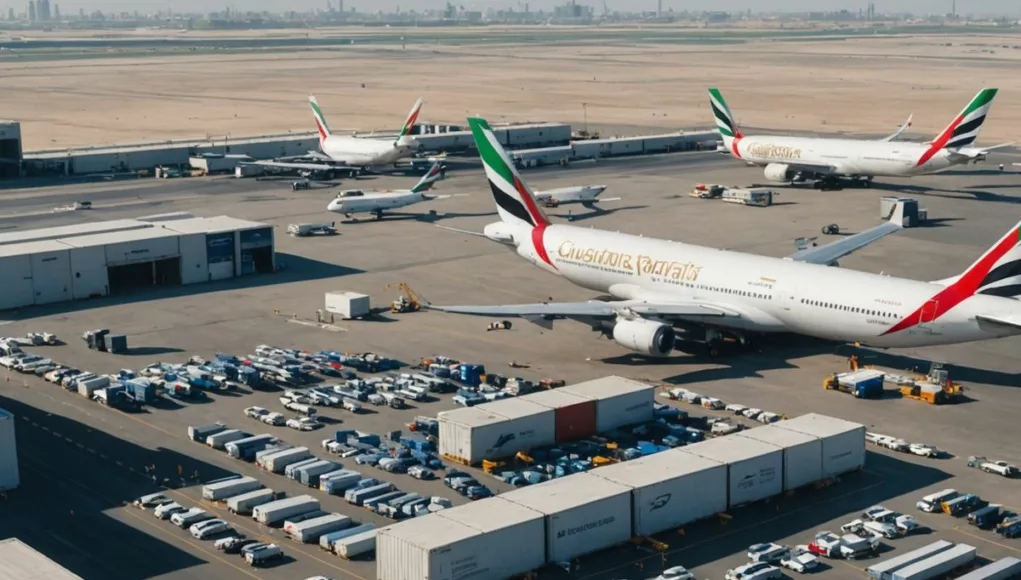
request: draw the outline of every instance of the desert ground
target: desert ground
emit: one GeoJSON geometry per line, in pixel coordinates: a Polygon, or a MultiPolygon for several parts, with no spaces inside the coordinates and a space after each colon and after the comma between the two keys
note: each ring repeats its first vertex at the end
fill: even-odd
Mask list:
{"type": "Polygon", "coordinates": [[[1021,117],[1021,38],[986,34],[864,35],[801,37],[748,34],[736,38],[683,29],[615,30],[552,27],[531,29],[409,30],[405,32],[337,29],[308,32],[309,46],[293,45],[294,33],[273,31],[250,39],[243,50],[212,45],[199,48],[161,47],[157,39],[178,34],[152,31],[152,48],[118,46],[118,39],[97,39],[97,48],[11,50],[0,54],[2,116],[21,121],[26,151],[183,138],[234,137],[310,130],[312,126],[305,99],[315,93],[334,131],[397,129],[417,95],[427,99],[422,121],[460,124],[467,114],[482,114],[496,121],[563,121],[578,125],[632,127],[637,131],[706,127],[711,124],[705,89],[720,86],[742,126],[794,131],[886,133],[913,112],[915,133],[936,135],[982,86],[1002,88],[980,140],[988,145],[1014,140],[1021,117]],[[272,42],[286,37],[293,41],[284,48],[272,42]]]}

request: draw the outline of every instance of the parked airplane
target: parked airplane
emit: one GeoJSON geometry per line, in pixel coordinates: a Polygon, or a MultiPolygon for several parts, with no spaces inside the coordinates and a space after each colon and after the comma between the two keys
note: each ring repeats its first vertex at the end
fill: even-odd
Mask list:
{"type": "Polygon", "coordinates": [[[923,282],[825,266],[900,227],[890,223],[827,245],[804,249],[784,259],[747,254],[603,230],[551,224],[483,119],[468,119],[491,187],[501,221],[487,225],[480,235],[507,246],[526,260],[581,287],[611,295],[613,300],[486,306],[442,306],[423,304],[427,308],[455,313],[499,317],[519,316],[548,327],[554,319],[571,319],[589,324],[629,350],[656,357],[669,356],[676,343],[675,327],[701,334],[714,355],[728,334],[744,343],[749,333],[787,332],[878,347],[911,347],[969,342],[1021,334],[1021,259],[1021,223],[1017,224],[959,277],[935,282],[923,282]]]}
{"type": "Polygon", "coordinates": [[[587,207],[593,207],[595,203],[601,202],[618,201],[622,198],[599,198],[600,194],[606,189],[607,185],[589,185],[585,186],[572,186],[535,192],[536,201],[546,207],[552,208],[568,204],[581,204],[587,207]]]}
{"type": "Polygon", "coordinates": [[[730,110],[718,89],[712,87],[709,91],[712,111],[725,148],[736,157],[753,165],[764,166],[765,178],[777,182],[792,182],[808,179],[818,180],[817,186],[826,189],[838,189],[845,178],[853,185],[869,185],[875,176],[908,177],[937,172],[956,165],[982,161],[990,151],[1013,145],[1009,143],[978,149],[974,144],[998,89],[982,89],[956,118],[930,143],[916,143],[895,141],[902,131],[880,141],[855,139],[777,136],[745,136],[738,127],[730,110]]]}
{"type": "Polygon", "coordinates": [[[449,195],[432,195],[428,192],[436,182],[443,178],[444,172],[443,166],[439,163],[435,163],[416,185],[409,190],[387,191],[377,191],[349,190],[343,192],[327,206],[328,211],[345,214],[349,219],[358,213],[370,213],[375,214],[377,220],[382,219],[384,210],[391,210],[408,206],[422,202],[452,197],[449,195]]]}
{"type": "Polygon", "coordinates": [[[272,168],[327,172],[347,167],[364,168],[394,164],[403,159],[409,158],[420,149],[420,145],[410,133],[417,122],[424,100],[420,97],[415,103],[396,139],[392,142],[376,139],[333,134],[330,129],[314,96],[310,96],[309,101],[319,135],[320,149],[322,153],[310,152],[310,156],[318,162],[262,161],[256,161],[251,164],[272,168]]]}

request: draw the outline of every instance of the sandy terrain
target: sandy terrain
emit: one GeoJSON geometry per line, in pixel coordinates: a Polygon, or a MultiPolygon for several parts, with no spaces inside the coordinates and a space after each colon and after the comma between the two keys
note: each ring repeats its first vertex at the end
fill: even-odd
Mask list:
{"type": "MultiPolygon", "coordinates": [[[[915,132],[935,136],[981,86],[999,86],[1002,90],[980,142],[990,144],[1014,140],[1021,113],[1020,38],[981,36],[910,36],[854,38],[843,40],[754,40],[739,44],[698,44],[685,41],[683,31],[664,29],[659,41],[634,40],[633,32],[621,31],[619,40],[598,29],[599,42],[579,42],[576,29],[569,35],[531,30],[535,39],[500,43],[500,30],[484,30],[472,38],[461,30],[444,42],[434,40],[441,31],[429,30],[429,44],[413,41],[406,46],[360,43],[332,48],[253,50],[245,53],[200,51],[124,58],[111,54],[44,59],[1,58],[3,116],[22,121],[26,150],[207,136],[242,136],[312,129],[304,95],[316,94],[334,130],[396,129],[416,96],[427,98],[424,121],[460,123],[467,114],[483,114],[495,120],[553,120],[581,124],[585,102],[590,124],[677,128],[705,127],[711,123],[706,103],[705,87],[721,86],[740,123],[748,126],[810,131],[884,133],[915,113],[915,132]]],[[[317,36],[338,33],[313,30],[317,36]]]]}

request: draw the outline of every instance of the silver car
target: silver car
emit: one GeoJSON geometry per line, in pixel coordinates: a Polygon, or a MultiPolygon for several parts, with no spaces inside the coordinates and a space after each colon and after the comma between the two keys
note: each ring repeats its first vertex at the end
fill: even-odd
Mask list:
{"type": "Polygon", "coordinates": [[[783,575],[781,569],[764,562],[757,562],[744,565],[734,569],[728,570],[725,576],[726,580],[779,580],[783,575]]]}

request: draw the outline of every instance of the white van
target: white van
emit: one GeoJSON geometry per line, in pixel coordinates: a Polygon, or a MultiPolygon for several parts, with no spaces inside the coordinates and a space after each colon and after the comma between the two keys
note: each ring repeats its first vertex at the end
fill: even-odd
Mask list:
{"type": "Polygon", "coordinates": [[[193,508],[187,512],[177,513],[171,516],[170,521],[175,525],[181,528],[188,528],[194,524],[204,520],[213,519],[213,516],[204,510],[199,508],[193,508]]]}
{"type": "Polygon", "coordinates": [[[917,509],[930,513],[942,512],[942,503],[955,498],[959,495],[957,491],[953,489],[944,489],[944,490],[925,496],[915,504],[917,509]]]}

